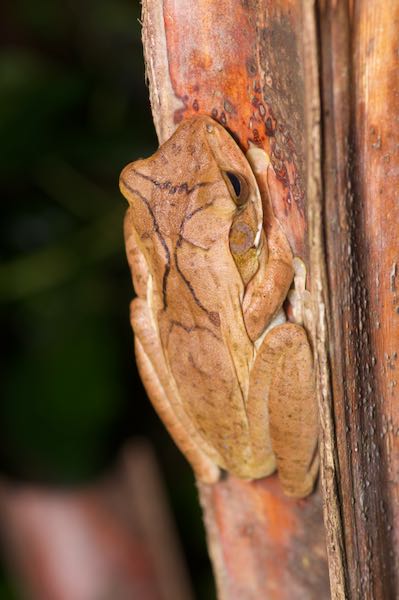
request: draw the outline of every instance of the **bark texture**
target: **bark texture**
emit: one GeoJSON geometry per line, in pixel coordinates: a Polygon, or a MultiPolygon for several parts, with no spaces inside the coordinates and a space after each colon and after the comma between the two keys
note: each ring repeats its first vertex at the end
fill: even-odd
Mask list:
{"type": "MultiPolygon", "coordinates": [[[[307,242],[307,189],[309,178],[309,155],[318,168],[319,178],[314,193],[315,205],[320,207],[320,158],[317,140],[316,156],[308,148],[312,135],[319,141],[319,107],[317,62],[313,4],[290,1],[246,1],[222,0],[218,2],[179,0],[146,0],[143,4],[143,41],[154,121],[160,143],[168,138],[181,120],[196,114],[208,114],[227,127],[245,152],[251,142],[263,146],[270,156],[276,175],[274,182],[274,210],[296,254],[308,263],[309,249],[307,242]],[[313,111],[307,109],[309,91],[315,86],[313,111]]],[[[249,483],[228,476],[213,487],[198,484],[219,597],[227,600],[257,600],[261,598],[284,600],[329,598],[329,588],[321,498],[319,490],[305,500],[295,501],[284,496],[276,476],[249,483]]],[[[328,384],[327,389],[323,402],[328,402],[328,384]]],[[[324,337],[320,344],[326,351],[324,337]]],[[[325,369],[325,360],[320,368],[325,369]]]]}
{"type": "Polygon", "coordinates": [[[336,445],[338,452],[338,495],[342,516],[345,553],[343,565],[347,598],[386,599],[398,598],[398,476],[399,456],[398,452],[399,412],[397,379],[399,342],[399,72],[398,50],[399,2],[386,3],[379,0],[361,0],[356,2],[320,2],[324,141],[325,222],[328,282],[330,290],[330,348],[336,445]]]}
{"type": "Polygon", "coordinates": [[[250,483],[228,477],[214,487],[199,486],[220,598],[241,599],[328,598],[328,591],[324,531],[326,536],[332,598],[390,599],[398,597],[399,445],[398,359],[399,342],[399,3],[380,0],[252,0],[233,1],[145,0],[144,7],[144,44],[153,112],[160,143],[170,135],[180,120],[201,112],[212,116],[227,128],[245,151],[251,142],[262,145],[269,154],[276,174],[273,208],[294,250],[308,264],[314,311],[308,326],[315,352],[320,412],[320,440],[325,531],[319,491],[300,503],[284,498],[275,477],[250,483]]]}

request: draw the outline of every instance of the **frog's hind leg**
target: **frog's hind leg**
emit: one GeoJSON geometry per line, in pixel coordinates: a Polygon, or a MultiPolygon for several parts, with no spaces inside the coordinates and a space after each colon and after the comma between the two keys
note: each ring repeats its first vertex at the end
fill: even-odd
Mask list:
{"type": "Polygon", "coordinates": [[[219,468],[201,449],[205,442],[200,439],[193,425],[181,407],[170,375],[168,371],[158,337],[152,325],[147,304],[144,300],[137,298],[131,303],[131,320],[135,335],[135,349],[138,368],[147,393],[157,413],[170,433],[176,444],[189,461],[199,479],[206,483],[213,483],[219,479],[220,473],[219,468]]]}
{"type": "Polygon", "coordinates": [[[267,377],[256,378],[266,381],[263,398],[268,408],[268,422],[271,444],[276,460],[279,477],[285,493],[290,496],[305,497],[311,493],[317,476],[319,461],[317,449],[318,435],[318,415],[315,390],[315,382],[312,353],[305,330],[301,326],[291,323],[277,326],[269,331],[258,351],[255,364],[259,373],[267,373],[267,377]]]}

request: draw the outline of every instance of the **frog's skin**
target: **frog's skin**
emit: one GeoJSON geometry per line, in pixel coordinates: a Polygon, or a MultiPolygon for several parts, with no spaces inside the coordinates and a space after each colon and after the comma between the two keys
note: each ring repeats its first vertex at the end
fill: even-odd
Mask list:
{"type": "Polygon", "coordinates": [[[318,428],[312,353],[305,331],[299,324],[287,323],[282,307],[294,277],[292,252],[271,208],[267,185],[268,156],[260,149],[250,150],[248,156],[253,168],[226,130],[210,118],[199,116],[183,122],[169,140],[150,158],[129,164],[121,174],[120,187],[129,204],[125,224],[127,254],[137,295],[131,306],[131,320],[135,335],[136,358],[141,376],[152,403],[177,444],[190,462],[200,480],[211,484],[220,477],[220,467],[241,478],[252,479],[270,475],[276,468],[285,494],[302,498],[312,491],[318,470],[317,443],[318,428]]]}

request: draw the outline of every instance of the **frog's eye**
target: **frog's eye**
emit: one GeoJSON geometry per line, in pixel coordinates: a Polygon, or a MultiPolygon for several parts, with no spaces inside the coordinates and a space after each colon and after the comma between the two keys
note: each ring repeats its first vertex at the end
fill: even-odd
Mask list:
{"type": "Polygon", "coordinates": [[[240,174],[236,172],[228,171],[224,171],[223,175],[229,189],[231,195],[235,203],[239,206],[241,206],[247,201],[249,193],[249,187],[247,182],[244,177],[240,174]]]}

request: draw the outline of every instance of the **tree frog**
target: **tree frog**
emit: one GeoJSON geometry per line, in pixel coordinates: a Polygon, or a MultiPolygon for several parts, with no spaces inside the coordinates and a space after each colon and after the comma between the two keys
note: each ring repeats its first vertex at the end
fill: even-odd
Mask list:
{"type": "Polygon", "coordinates": [[[124,221],[127,255],[137,296],[131,304],[131,321],[134,332],[137,364],[146,390],[157,412],[201,481],[211,483],[218,480],[222,469],[240,478],[251,479],[263,478],[277,470],[284,492],[292,497],[304,497],[312,491],[318,470],[318,425],[312,352],[304,327],[288,322],[282,307],[294,278],[294,258],[288,242],[273,212],[267,185],[268,170],[272,168],[265,152],[258,148],[251,148],[246,157],[225,128],[207,116],[196,116],[182,122],[176,131],[150,158],[133,162],[125,167],[120,178],[120,189],[130,204],[124,221]]]}

